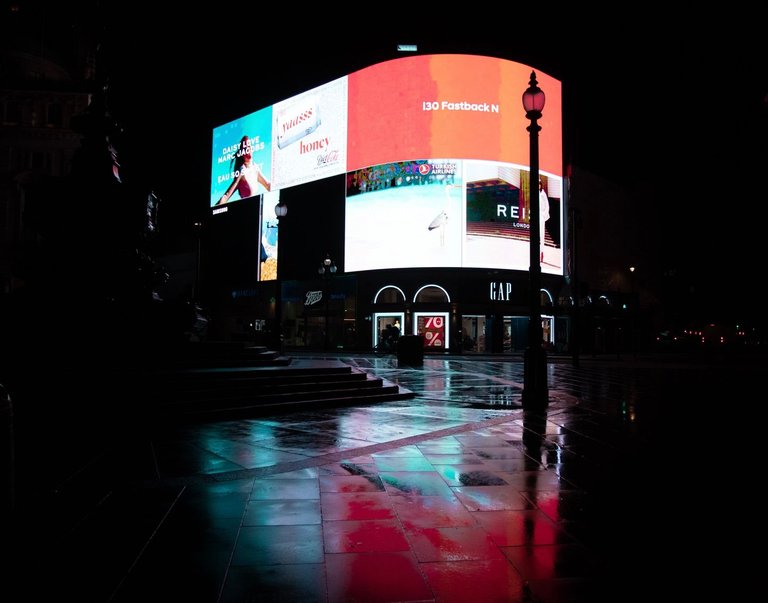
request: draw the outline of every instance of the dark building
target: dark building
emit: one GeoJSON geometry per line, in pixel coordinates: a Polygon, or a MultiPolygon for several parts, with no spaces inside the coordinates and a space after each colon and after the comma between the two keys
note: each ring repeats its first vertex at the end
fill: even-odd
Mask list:
{"type": "MultiPolygon", "coordinates": [[[[0,289],[6,294],[20,287],[27,277],[37,234],[29,224],[35,220],[27,212],[31,191],[46,181],[71,175],[75,153],[81,144],[81,135],[73,126],[73,119],[87,108],[91,91],[95,57],[86,40],[62,39],[45,32],[45,24],[36,17],[16,13],[11,10],[2,15],[2,42],[0,48],[0,289]]],[[[58,203],[68,204],[71,200],[59,198],[58,203]]]]}
{"type": "Polygon", "coordinates": [[[105,359],[104,349],[116,350],[125,342],[145,345],[184,330],[180,317],[193,315],[183,303],[163,304],[157,291],[169,276],[156,260],[159,196],[154,192],[111,109],[110,60],[105,51],[97,3],[88,2],[70,7],[50,7],[45,3],[25,2],[3,7],[0,55],[0,300],[3,308],[2,335],[3,346],[33,348],[35,342],[53,340],[75,341],[105,359]]]}

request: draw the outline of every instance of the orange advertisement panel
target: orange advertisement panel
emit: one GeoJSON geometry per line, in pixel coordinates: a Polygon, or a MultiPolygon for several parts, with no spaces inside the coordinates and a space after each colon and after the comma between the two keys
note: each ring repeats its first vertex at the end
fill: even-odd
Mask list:
{"type": "MultiPolygon", "coordinates": [[[[375,65],[348,75],[348,136],[347,149],[348,171],[373,165],[410,159],[442,157],[484,160],[529,166],[529,136],[526,129],[529,124],[522,106],[522,95],[528,86],[532,67],[498,58],[469,55],[425,55],[398,59],[375,65]]],[[[562,114],[560,81],[536,70],[539,86],[546,94],[539,143],[540,169],[555,175],[562,175],[562,114]]]]}

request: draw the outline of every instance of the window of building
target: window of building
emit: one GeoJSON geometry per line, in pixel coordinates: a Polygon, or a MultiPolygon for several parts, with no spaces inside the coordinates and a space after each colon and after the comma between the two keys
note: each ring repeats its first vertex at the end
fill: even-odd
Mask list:
{"type": "Polygon", "coordinates": [[[3,123],[12,125],[21,123],[22,117],[22,105],[17,101],[7,101],[4,106],[3,123]]]}
{"type": "Polygon", "coordinates": [[[31,168],[37,170],[41,170],[46,169],[50,166],[50,162],[47,153],[39,151],[32,151],[32,157],[31,168]]]}
{"type": "Polygon", "coordinates": [[[374,295],[374,303],[391,304],[404,303],[405,299],[405,294],[401,289],[393,285],[383,287],[374,295]]]}
{"type": "Polygon", "coordinates": [[[432,284],[423,286],[419,289],[414,297],[414,302],[419,303],[446,303],[450,302],[450,297],[445,289],[438,285],[432,284]]]}
{"type": "Polygon", "coordinates": [[[46,119],[46,125],[50,127],[61,127],[62,123],[62,106],[58,103],[52,103],[47,106],[46,119]]]}

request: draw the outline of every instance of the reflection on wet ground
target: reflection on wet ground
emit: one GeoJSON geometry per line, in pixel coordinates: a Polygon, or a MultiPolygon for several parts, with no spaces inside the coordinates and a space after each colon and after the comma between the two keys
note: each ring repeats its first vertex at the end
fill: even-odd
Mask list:
{"type": "Polygon", "coordinates": [[[45,567],[49,578],[16,584],[28,601],[47,594],[83,601],[187,600],[200,601],[524,601],[528,602],[696,600],[704,593],[730,601],[748,587],[753,564],[737,562],[719,528],[736,522],[738,497],[725,496],[720,487],[732,485],[742,493],[746,480],[728,484],[747,465],[758,463],[757,446],[741,424],[757,411],[754,390],[764,367],[680,361],[585,361],[577,368],[563,361],[549,364],[550,404],[545,415],[522,412],[523,364],[510,359],[426,358],[423,367],[399,367],[395,358],[339,356],[340,360],[416,391],[414,399],[332,409],[305,410],[237,420],[158,427],[149,424],[113,425],[114,435],[68,465],[68,440],[87,450],[87,430],[48,430],[29,457],[23,445],[13,570],[45,567]],[[709,575],[706,585],[690,578],[700,571],[709,575]]]}

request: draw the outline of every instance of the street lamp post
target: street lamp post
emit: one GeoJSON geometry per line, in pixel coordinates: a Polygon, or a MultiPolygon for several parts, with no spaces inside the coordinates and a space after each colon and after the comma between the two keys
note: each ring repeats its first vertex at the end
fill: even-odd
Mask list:
{"type": "MultiPolygon", "coordinates": [[[[579,302],[580,298],[579,275],[578,269],[579,261],[577,250],[577,235],[579,227],[580,214],[576,207],[571,204],[570,211],[569,230],[571,237],[570,257],[571,259],[571,275],[573,299],[572,314],[571,342],[572,363],[574,367],[579,367],[580,329],[579,302]]],[[[573,195],[571,194],[569,203],[573,203],[573,195]]]]}
{"type": "Polygon", "coordinates": [[[279,256],[280,244],[280,233],[279,224],[281,219],[287,215],[287,205],[281,201],[274,208],[275,215],[278,223],[278,230],[277,237],[278,245],[277,247],[278,251],[276,280],[275,311],[276,340],[275,342],[278,352],[282,353],[283,349],[282,309],[282,281],[279,274],[280,268],[279,256]]]}
{"type": "Polygon", "coordinates": [[[538,410],[546,408],[548,404],[547,363],[546,351],[542,346],[541,305],[540,207],[539,200],[539,165],[538,134],[541,128],[538,124],[545,102],[545,93],[538,87],[535,72],[532,71],[528,87],[524,93],[522,99],[527,118],[532,123],[526,128],[529,133],[530,143],[529,220],[530,282],[529,301],[530,305],[528,346],[525,352],[524,367],[524,387],[522,395],[523,408],[527,410],[538,410]]]}
{"type": "Polygon", "coordinates": [[[631,294],[630,298],[631,308],[631,313],[630,317],[631,321],[631,330],[630,334],[631,342],[631,350],[634,358],[637,356],[637,344],[636,340],[637,334],[637,328],[636,324],[637,318],[637,298],[635,282],[635,276],[636,266],[629,266],[630,278],[630,284],[631,294]]]}
{"type": "Polygon", "coordinates": [[[327,352],[329,341],[329,280],[336,272],[338,269],[328,253],[326,257],[320,265],[317,272],[323,277],[323,296],[325,300],[325,313],[324,336],[324,348],[327,352]]]}
{"type": "Polygon", "coordinates": [[[194,281],[192,295],[193,302],[198,302],[200,297],[201,260],[201,236],[202,222],[198,221],[193,223],[197,239],[195,264],[194,281]]]}

